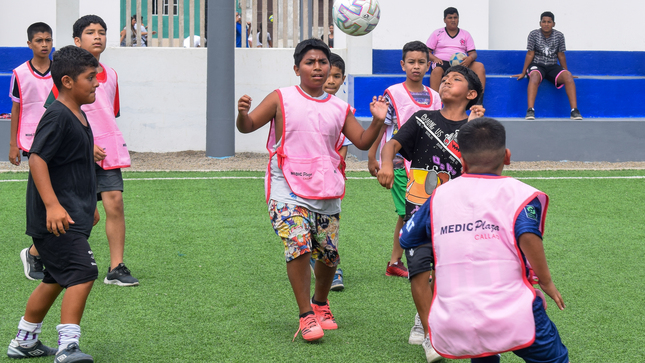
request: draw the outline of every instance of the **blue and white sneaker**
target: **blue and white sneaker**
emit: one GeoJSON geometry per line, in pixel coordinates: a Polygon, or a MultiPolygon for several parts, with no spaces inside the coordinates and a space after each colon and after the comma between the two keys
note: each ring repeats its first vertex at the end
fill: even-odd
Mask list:
{"type": "Polygon", "coordinates": [[[77,343],[72,343],[67,346],[67,348],[57,353],[55,359],[54,363],[94,363],[93,357],[89,355],[82,352],[79,347],[77,343]]]}
{"type": "Polygon", "coordinates": [[[331,287],[332,292],[333,291],[341,291],[344,289],[343,278],[343,273],[342,269],[338,268],[337,267],[334,277],[331,287]]]}
{"type": "Polygon", "coordinates": [[[39,339],[33,346],[27,348],[23,347],[14,339],[12,339],[8,348],[7,355],[10,358],[18,359],[25,358],[40,357],[47,356],[51,356],[56,355],[57,349],[45,346],[39,339]]]}

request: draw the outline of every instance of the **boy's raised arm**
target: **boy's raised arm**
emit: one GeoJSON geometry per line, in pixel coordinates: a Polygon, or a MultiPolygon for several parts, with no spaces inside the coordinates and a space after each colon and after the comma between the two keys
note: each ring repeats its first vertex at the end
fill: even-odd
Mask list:
{"type": "Polygon", "coordinates": [[[519,246],[530,264],[539,280],[539,283],[542,290],[554,300],[560,310],[564,310],[565,306],[561,295],[553,283],[546,259],[542,239],[538,236],[532,233],[524,233],[519,238],[519,246]]]}
{"type": "Polygon", "coordinates": [[[373,100],[370,104],[370,110],[373,116],[372,122],[367,129],[363,129],[352,113],[348,113],[347,119],[343,128],[343,133],[355,146],[361,150],[367,150],[372,146],[378,135],[384,122],[389,103],[385,99],[383,96],[374,96],[373,100]]]}
{"type": "Polygon", "coordinates": [[[46,163],[41,157],[36,154],[31,154],[29,160],[30,171],[35,185],[42,200],[46,208],[47,219],[46,224],[47,230],[57,236],[61,234],[65,234],[69,228],[69,224],[75,223],[64,208],[60,204],[58,199],[52,187],[48,167],[46,163]]]}
{"type": "Polygon", "coordinates": [[[279,95],[274,91],[267,96],[250,114],[249,112],[252,101],[251,97],[247,95],[242,96],[238,101],[238,114],[236,122],[236,126],[239,131],[243,133],[250,133],[260,128],[270,121],[275,118],[277,108],[279,104],[279,95]]]}

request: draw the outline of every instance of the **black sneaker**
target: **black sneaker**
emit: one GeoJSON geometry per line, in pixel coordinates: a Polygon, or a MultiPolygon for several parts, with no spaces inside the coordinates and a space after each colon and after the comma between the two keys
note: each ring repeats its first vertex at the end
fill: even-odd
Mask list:
{"type": "Polygon", "coordinates": [[[573,108],[575,109],[572,109],[570,114],[570,118],[574,120],[582,120],[583,118],[580,113],[578,109],[577,108],[573,108]]]}
{"type": "Polygon", "coordinates": [[[18,342],[14,339],[12,339],[7,352],[8,357],[17,359],[24,358],[51,356],[56,354],[57,349],[45,346],[38,340],[34,346],[27,348],[21,347],[18,342]]]}
{"type": "Polygon", "coordinates": [[[77,363],[94,363],[93,357],[89,355],[82,352],[79,347],[77,343],[72,343],[67,346],[67,348],[57,353],[55,359],[54,363],[68,363],[72,362],[77,363]]]}
{"type": "Polygon", "coordinates": [[[528,120],[535,120],[535,112],[534,108],[528,108],[526,114],[525,119],[528,120]]]}
{"type": "Polygon", "coordinates": [[[130,270],[123,264],[125,263],[120,263],[116,268],[108,270],[108,273],[104,281],[105,284],[112,284],[120,286],[138,286],[139,284],[138,279],[134,278],[131,274],[130,270]]]}
{"type": "Polygon", "coordinates": [[[24,249],[20,252],[20,256],[22,261],[25,275],[28,279],[33,280],[42,280],[44,276],[42,263],[39,257],[34,256],[29,253],[30,247],[24,249]]]}

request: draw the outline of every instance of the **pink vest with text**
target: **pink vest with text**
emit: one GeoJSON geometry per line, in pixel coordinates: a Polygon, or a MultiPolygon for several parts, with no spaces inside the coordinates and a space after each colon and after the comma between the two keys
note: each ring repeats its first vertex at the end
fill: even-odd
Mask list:
{"type": "MultiPolygon", "coordinates": [[[[347,103],[334,96],[330,95],[323,100],[317,100],[307,95],[297,86],[277,89],[280,100],[283,119],[283,128],[281,138],[281,145],[273,153],[272,148],[276,144],[275,133],[275,120],[272,119],[267,145],[271,157],[277,155],[278,163],[292,192],[301,198],[310,199],[334,199],[343,197],[345,190],[344,176],[340,169],[341,157],[338,152],[342,145],[343,138],[341,132],[350,109],[347,103]]],[[[270,161],[265,180],[267,202],[270,196],[270,161]]]]}
{"type": "Polygon", "coordinates": [[[28,152],[30,150],[39,121],[46,110],[44,106],[46,100],[53,85],[51,74],[43,77],[35,73],[27,61],[12,71],[18,83],[20,98],[20,117],[18,123],[18,133],[17,142],[20,149],[28,152]]]}
{"type": "MultiPolygon", "coordinates": [[[[397,120],[398,129],[400,129],[409,119],[415,112],[422,110],[440,110],[442,106],[439,94],[435,91],[428,87],[424,86],[430,97],[430,102],[426,105],[416,102],[404,82],[389,87],[385,92],[389,97],[394,108],[397,120]]],[[[387,140],[387,135],[384,134],[381,140],[381,151],[387,140]]],[[[406,160],[405,162],[406,170],[409,171],[410,166],[410,162],[406,160]]]]}
{"type": "Polygon", "coordinates": [[[81,108],[85,113],[92,129],[95,145],[103,148],[106,153],[105,159],[97,163],[105,170],[129,167],[131,162],[126,143],[116,123],[114,102],[116,97],[118,80],[116,72],[111,68],[101,64],[106,76],[105,80],[101,81],[99,86],[96,90],[96,99],[94,103],[81,106],[81,108]]]}
{"type": "Polygon", "coordinates": [[[435,290],[428,320],[431,342],[436,351],[442,356],[453,359],[462,359],[487,356],[498,353],[524,348],[531,345],[535,338],[535,324],[532,307],[536,293],[525,273],[525,267],[518,244],[514,236],[514,225],[518,215],[529,202],[537,197],[543,206],[540,231],[543,232],[548,200],[546,194],[513,178],[465,174],[450,182],[442,185],[433,192],[431,203],[431,229],[435,261],[435,290]]]}

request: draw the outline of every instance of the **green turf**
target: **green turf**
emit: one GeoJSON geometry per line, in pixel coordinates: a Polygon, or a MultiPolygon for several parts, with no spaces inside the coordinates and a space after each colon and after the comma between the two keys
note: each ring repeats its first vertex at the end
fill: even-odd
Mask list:
{"type": "MultiPolygon", "coordinates": [[[[109,259],[103,221],[94,230],[90,239],[100,270],[99,278],[90,296],[82,325],[81,348],[100,362],[254,362],[263,361],[290,362],[424,362],[423,348],[406,344],[415,311],[406,279],[384,276],[395,220],[390,194],[373,179],[349,179],[342,212],[341,252],[347,290],[329,296],[340,329],[327,332],[320,343],[305,343],[300,337],[290,342],[297,328],[297,309],[285,272],[281,243],[270,226],[261,179],[140,180],[146,178],[262,177],[259,172],[165,172],[143,173],[127,172],[124,195],[127,227],[126,262],[142,285],[130,288],[103,285],[109,259]]],[[[645,323],[642,312],[645,302],[640,277],[645,275],[645,233],[642,225],[645,195],[643,179],[524,179],[528,183],[548,193],[551,198],[544,244],[553,276],[568,309],[558,312],[551,300],[548,312],[558,327],[573,362],[645,362],[645,323]]],[[[25,230],[25,181],[1,182],[5,180],[26,180],[26,173],[0,173],[0,255],[4,262],[1,272],[0,334],[7,345],[12,338],[26,302],[37,282],[25,280],[18,252],[30,244],[25,230]]],[[[506,173],[517,178],[643,176],[645,171],[551,171],[506,173]]],[[[55,345],[60,299],[45,320],[42,337],[44,343],[55,345]]],[[[502,362],[521,362],[512,353],[503,354],[502,362]]],[[[349,177],[367,178],[368,173],[348,173],[349,177]]],[[[44,358],[34,362],[52,361],[44,358]]]]}

